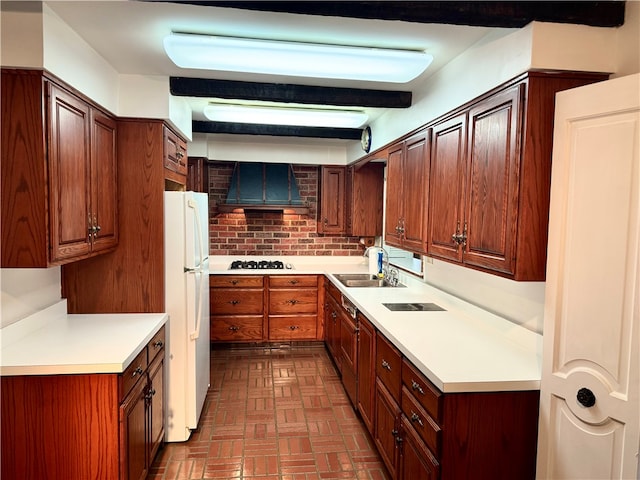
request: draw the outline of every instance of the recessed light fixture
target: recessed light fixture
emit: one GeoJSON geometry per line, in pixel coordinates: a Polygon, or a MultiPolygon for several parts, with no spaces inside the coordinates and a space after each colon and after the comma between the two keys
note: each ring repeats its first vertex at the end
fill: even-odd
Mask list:
{"type": "Polygon", "coordinates": [[[226,37],[192,34],[175,33],[164,37],[164,48],[170,59],[179,67],[186,68],[305,77],[342,79],[399,83],[405,83],[417,77],[429,66],[433,57],[423,51],[301,43],[226,37]]]}
{"type": "Polygon", "coordinates": [[[204,109],[204,114],[210,121],[276,125],[348,128],[359,128],[367,122],[369,116],[365,113],[358,111],[348,111],[342,110],[289,108],[258,106],[226,104],[209,104],[204,109]]]}

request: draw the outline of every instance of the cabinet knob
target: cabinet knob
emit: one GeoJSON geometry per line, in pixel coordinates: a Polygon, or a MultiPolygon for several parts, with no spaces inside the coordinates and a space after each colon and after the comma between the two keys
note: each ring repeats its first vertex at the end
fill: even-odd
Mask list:
{"type": "Polygon", "coordinates": [[[425,393],[421,386],[414,380],[412,378],[411,382],[411,386],[413,391],[416,391],[423,395],[425,393]]]}
{"type": "Polygon", "coordinates": [[[389,371],[391,371],[391,366],[387,361],[383,359],[381,363],[381,366],[385,369],[389,371]]]}
{"type": "Polygon", "coordinates": [[[139,366],[131,373],[132,378],[138,376],[136,375],[140,375],[143,373],[143,369],[139,366]]]}
{"type": "Polygon", "coordinates": [[[411,412],[410,420],[414,423],[418,423],[421,427],[424,426],[423,422],[419,416],[419,415],[412,411],[411,412]]]}
{"type": "Polygon", "coordinates": [[[583,406],[587,408],[594,406],[596,402],[596,398],[594,394],[590,389],[583,387],[578,390],[576,397],[578,402],[583,406]]]}

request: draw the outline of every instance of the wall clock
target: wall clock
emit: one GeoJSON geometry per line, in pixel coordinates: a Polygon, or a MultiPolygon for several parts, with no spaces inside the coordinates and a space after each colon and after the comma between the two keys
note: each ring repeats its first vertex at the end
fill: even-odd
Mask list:
{"type": "Polygon", "coordinates": [[[361,139],[361,145],[363,150],[367,153],[369,153],[371,146],[372,137],[371,130],[370,126],[366,126],[363,130],[362,132],[361,139]]]}

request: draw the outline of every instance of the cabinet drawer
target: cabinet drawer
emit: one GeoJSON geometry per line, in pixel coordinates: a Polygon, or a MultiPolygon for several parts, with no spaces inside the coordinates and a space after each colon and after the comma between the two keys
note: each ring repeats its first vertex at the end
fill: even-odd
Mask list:
{"type": "Polygon", "coordinates": [[[442,393],[433,385],[410,363],[404,358],[402,368],[402,382],[424,409],[436,420],[440,421],[442,396],[442,393]]]}
{"type": "Polygon", "coordinates": [[[211,275],[209,283],[211,287],[222,287],[231,288],[235,287],[240,288],[263,288],[263,276],[255,275],[211,275]]]}
{"type": "Polygon", "coordinates": [[[382,335],[378,333],[376,343],[376,375],[392,395],[396,402],[400,403],[401,375],[401,370],[402,362],[400,352],[382,335]]]}
{"type": "Polygon", "coordinates": [[[333,283],[329,281],[328,284],[327,291],[328,289],[328,294],[335,299],[338,304],[341,304],[342,300],[342,296],[340,291],[333,283]]]}
{"type": "Polygon", "coordinates": [[[211,317],[210,328],[210,339],[213,341],[261,341],[263,338],[263,317],[258,315],[250,316],[233,316],[215,315],[211,317]]]}
{"type": "Polygon", "coordinates": [[[290,316],[269,316],[269,340],[314,340],[316,337],[316,332],[317,316],[313,315],[294,315],[290,316]]]}
{"type": "Polygon", "coordinates": [[[121,385],[121,390],[120,401],[122,401],[141,378],[144,377],[147,369],[147,347],[144,348],[131,363],[120,376],[119,381],[121,385]]]}
{"type": "Polygon", "coordinates": [[[224,288],[215,288],[210,290],[210,314],[262,314],[263,310],[263,291],[259,290],[235,288],[230,289],[224,288]]]}
{"type": "Polygon", "coordinates": [[[269,286],[272,288],[316,287],[318,283],[318,278],[314,275],[303,275],[305,276],[297,275],[274,275],[269,277],[269,286]]]}
{"type": "Polygon", "coordinates": [[[401,404],[403,412],[415,430],[433,452],[438,456],[440,446],[441,430],[437,423],[431,417],[422,407],[404,384],[402,387],[402,399],[401,404]]]}
{"type": "Polygon", "coordinates": [[[148,363],[151,364],[158,354],[164,353],[165,343],[166,345],[165,334],[165,327],[163,326],[154,336],[148,343],[148,363]]]}
{"type": "Polygon", "coordinates": [[[306,313],[317,313],[317,289],[300,288],[294,289],[281,289],[269,291],[269,314],[275,314],[306,313]]]}

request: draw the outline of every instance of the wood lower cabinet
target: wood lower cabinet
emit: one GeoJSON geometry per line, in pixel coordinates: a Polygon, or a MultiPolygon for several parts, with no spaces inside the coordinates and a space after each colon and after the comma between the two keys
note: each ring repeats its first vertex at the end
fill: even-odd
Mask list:
{"type": "Polygon", "coordinates": [[[15,479],[34,479],[49,478],[71,480],[99,479],[104,480],[144,479],[164,438],[163,378],[164,374],[164,326],[146,346],[122,374],[95,374],[3,376],[0,380],[2,439],[2,449],[0,477],[15,479]]]}
{"type": "Polygon", "coordinates": [[[407,417],[403,415],[400,421],[400,434],[401,443],[399,463],[399,478],[410,480],[439,480],[439,465],[436,459],[416,433],[407,417]]]}
{"type": "Polygon", "coordinates": [[[375,397],[375,360],[376,352],[375,348],[376,340],[376,332],[374,327],[365,316],[358,312],[357,321],[358,334],[357,355],[357,409],[369,433],[373,434],[375,397]]]}
{"type": "Polygon", "coordinates": [[[322,318],[318,312],[322,312],[321,297],[319,290],[319,277],[315,275],[214,275],[210,276],[210,333],[212,342],[250,342],[318,340],[318,335],[322,335],[322,318]]]}
{"type": "Polygon", "coordinates": [[[326,280],[325,291],[324,322],[325,336],[325,343],[331,357],[337,368],[338,372],[342,372],[342,357],[340,353],[341,312],[342,308],[339,302],[340,294],[336,287],[328,280],[326,280]]]}
{"type": "Polygon", "coordinates": [[[229,342],[263,341],[265,330],[264,325],[265,319],[264,315],[265,297],[265,277],[261,275],[211,275],[210,280],[210,337],[212,341],[229,342]]]}
{"type": "Polygon", "coordinates": [[[430,125],[432,131],[429,214],[428,255],[521,281],[540,281],[545,279],[551,163],[552,135],[555,94],[559,91],[603,80],[606,76],[598,74],[529,72],[491,91],[430,125]]]}
{"type": "Polygon", "coordinates": [[[268,340],[316,340],[318,332],[318,314],[319,310],[318,279],[318,275],[270,275],[268,279],[268,318],[269,326],[268,340]]]}
{"type": "Polygon", "coordinates": [[[376,398],[374,433],[373,438],[378,451],[390,474],[392,479],[398,479],[399,446],[401,442],[399,439],[399,424],[401,411],[399,407],[397,399],[389,392],[381,380],[377,377],[376,382],[376,398]]]}
{"type": "Polygon", "coordinates": [[[358,389],[357,385],[358,353],[358,334],[357,319],[353,318],[343,310],[340,317],[340,346],[339,353],[341,357],[342,371],[341,369],[343,385],[351,401],[352,405],[357,406],[357,397],[358,389]]]}
{"type": "Polygon", "coordinates": [[[54,77],[41,71],[1,69],[1,145],[3,161],[0,170],[2,181],[2,267],[44,267],[63,264],[110,251],[117,246],[119,233],[117,193],[116,119],[54,77]]]}

